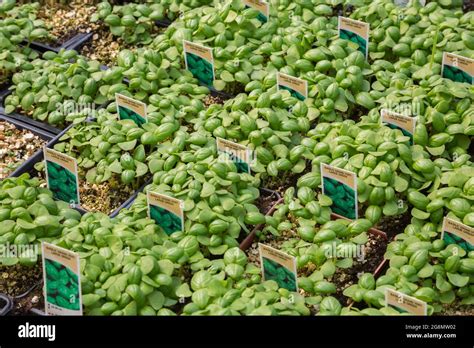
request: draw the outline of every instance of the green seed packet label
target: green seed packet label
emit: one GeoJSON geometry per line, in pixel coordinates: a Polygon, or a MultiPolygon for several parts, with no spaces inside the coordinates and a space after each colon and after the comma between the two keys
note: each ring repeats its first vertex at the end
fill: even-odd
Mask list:
{"type": "Polygon", "coordinates": [[[265,23],[268,21],[269,17],[270,8],[269,7],[269,3],[259,0],[243,0],[243,2],[246,7],[247,8],[251,8],[256,10],[260,12],[257,18],[262,22],[265,23]]]}
{"type": "Polygon", "coordinates": [[[273,280],[278,283],[279,287],[284,288],[290,291],[296,292],[298,291],[297,280],[297,267],[296,258],[276,249],[261,243],[258,243],[259,249],[260,259],[263,277],[264,280],[273,280]]]}
{"type": "Polygon", "coordinates": [[[214,69],[214,62],[212,50],[211,48],[207,47],[184,40],[183,41],[184,53],[185,57],[186,69],[190,71],[196,79],[197,78],[204,86],[212,87],[215,78],[214,69]]]}
{"type": "Polygon", "coordinates": [[[288,90],[292,96],[302,101],[306,99],[308,95],[308,85],[307,81],[302,79],[298,78],[279,72],[277,72],[277,82],[278,90],[288,90]]]}
{"type": "Polygon", "coordinates": [[[252,162],[252,156],[253,152],[245,146],[237,143],[220,138],[216,138],[217,149],[220,156],[220,160],[225,161],[229,160],[233,162],[237,167],[238,173],[250,173],[251,171],[250,167],[252,162]]]}
{"type": "Polygon", "coordinates": [[[451,53],[445,52],[443,53],[442,68],[442,77],[450,79],[456,82],[461,82],[470,84],[474,84],[474,60],[461,56],[451,53]]]}
{"type": "Polygon", "coordinates": [[[445,217],[443,221],[442,238],[447,245],[452,244],[456,244],[461,247],[468,252],[474,251],[474,228],[473,228],[462,223],[449,218],[445,217]]]}
{"type": "Polygon", "coordinates": [[[414,140],[413,142],[416,123],[416,118],[414,117],[403,115],[392,111],[387,109],[381,109],[381,122],[387,124],[390,128],[394,129],[398,129],[406,136],[410,138],[410,142],[413,146],[414,140]]]}
{"type": "Polygon", "coordinates": [[[117,113],[120,120],[130,119],[134,121],[137,125],[141,126],[147,122],[147,105],[142,102],[117,93],[115,96],[117,109],[117,113]]]}
{"type": "Polygon", "coordinates": [[[155,221],[164,231],[168,236],[175,232],[184,231],[184,223],[183,202],[180,200],[172,197],[157,193],[148,191],[147,193],[148,211],[149,217],[155,221]]]}
{"type": "Polygon", "coordinates": [[[80,205],[79,188],[79,183],[77,165],[76,159],[52,149],[44,147],[44,155],[46,172],[46,176],[48,187],[53,193],[53,197],[58,200],[61,200],[69,203],[72,205],[80,205]]]}
{"type": "Polygon", "coordinates": [[[345,39],[355,43],[359,45],[359,51],[363,53],[367,60],[368,56],[369,32],[369,24],[364,22],[340,16],[338,18],[338,30],[340,39],[345,39]]]}
{"type": "Polygon", "coordinates": [[[44,285],[45,313],[49,315],[82,315],[82,300],[80,274],[80,259],[79,254],[46,242],[42,242],[42,257],[44,285]]]}
{"type": "Polygon", "coordinates": [[[386,287],[385,293],[385,297],[386,307],[391,307],[396,310],[402,313],[408,313],[413,315],[422,316],[427,316],[427,303],[418,299],[395,290],[386,287]]]}
{"type": "Polygon", "coordinates": [[[349,219],[358,219],[358,205],[357,182],[357,177],[355,173],[342,169],[321,163],[322,188],[323,194],[324,194],[330,197],[333,203],[331,207],[333,212],[349,219]]]}

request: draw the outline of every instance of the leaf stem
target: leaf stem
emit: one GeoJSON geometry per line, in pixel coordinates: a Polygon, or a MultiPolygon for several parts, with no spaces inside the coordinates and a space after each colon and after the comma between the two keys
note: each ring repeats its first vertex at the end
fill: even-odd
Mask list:
{"type": "Polygon", "coordinates": [[[432,49],[432,53],[430,61],[430,71],[432,68],[433,62],[434,62],[436,47],[438,40],[440,28],[440,26],[438,26],[435,36],[435,37],[432,49]]]}

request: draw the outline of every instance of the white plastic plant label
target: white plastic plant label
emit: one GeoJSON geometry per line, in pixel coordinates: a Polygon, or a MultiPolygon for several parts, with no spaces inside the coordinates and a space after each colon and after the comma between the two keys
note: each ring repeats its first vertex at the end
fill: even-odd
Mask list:
{"type": "Polygon", "coordinates": [[[474,251],[474,228],[473,228],[462,223],[449,218],[445,217],[443,221],[442,235],[441,238],[445,241],[446,245],[455,244],[459,246],[468,252],[474,251]]]}
{"type": "Polygon", "coordinates": [[[408,3],[409,5],[410,0],[394,0],[394,4],[400,7],[407,7],[408,3]]]}
{"type": "Polygon", "coordinates": [[[212,50],[211,48],[198,44],[183,40],[183,45],[185,58],[186,68],[188,70],[192,73],[194,77],[200,81],[204,86],[212,87],[215,78],[214,69],[214,62],[212,50]]]}
{"type": "Polygon", "coordinates": [[[349,219],[358,219],[358,204],[357,181],[357,177],[355,173],[342,169],[322,163],[321,164],[322,190],[323,193],[331,198],[332,202],[331,208],[333,212],[349,219]]]}
{"type": "Polygon", "coordinates": [[[284,288],[290,291],[296,292],[298,291],[297,280],[297,269],[296,258],[276,249],[261,243],[258,243],[263,278],[266,282],[268,280],[273,280],[278,283],[279,287],[284,288]]]}
{"type": "Polygon", "coordinates": [[[147,105],[142,102],[117,93],[115,96],[116,100],[117,113],[120,120],[130,119],[134,121],[138,126],[142,126],[143,124],[147,122],[147,105]]]}
{"type": "Polygon", "coordinates": [[[390,128],[394,129],[398,129],[406,136],[410,137],[410,142],[413,146],[414,140],[413,142],[416,123],[416,118],[414,117],[404,115],[392,111],[387,109],[381,109],[381,122],[387,124],[390,128]]]}
{"type": "Polygon", "coordinates": [[[413,315],[422,316],[427,316],[427,303],[416,298],[407,295],[398,291],[388,288],[385,291],[385,297],[386,307],[391,307],[396,310],[402,313],[408,313],[413,315]]]}
{"type": "Polygon", "coordinates": [[[148,211],[149,217],[155,221],[164,231],[168,236],[175,232],[180,232],[184,231],[184,220],[183,203],[181,200],[165,195],[158,193],[148,191],[147,194],[148,211]]]}
{"type": "Polygon", "coordinates": [[[364,22],[345,17],[339,16],[338,19],[338,30],[340,39],[345,39],[357,44],[359,47],[359,51],[363,53],[367,60],[368,58],[369,34],[370,27],[369,24],[364,22]]]}
{"type": "Polygon", "coordinates": [[[252,8],[258,11],[259,11],[259,15],[257,17],[261,22],[265,23],[268,21],[270,12],[270,7],[269,3],[261,0],[243,0],[244,5],[248,8],[252,8]]]}
{"type": "Polygon", "coordinates": [[[307,81],[302,79],[298,78],[279,72],[277,72],[277,84],[278,90],[285,90],[289,91],[292,96],[302,101],[304,101],[308,96],[308,85],[307,81]]]}
{"type": "Polygon", "coordinates": [[[77,165],[77,160],[67,155],[54,150],[50,149],[45,146],[43,151],[45,163],[47,183],[48,187],[52,192],[55,199],[64,201],[69,203],[72,205],[80,205],[79,188],[79,183],[77,165]]]}
{"type": "Polygon", "coordinates": [[[465,83],[472,84],[474,83],[474,60],[458,55],[452,53],[444,52],[442,62],[442,77],[445,78],[451,79],[452,81],[465,83]]]}
{"type": "Polygon", "coordinates": [[[46,242],[42,242],[42,256],[44,285],[45,313],[49,315],[82,315],[82,300],[80,274],[80,259],[79,254],[46,242]]]}
{"type": "Polygon", "coordinates": [[[239,173],[250,173],[251,170],[250,167],[252,163],[252,151],[245,146],[231,141],[220,138],[216,138],[217,150],[220,155],[220,159],[224,161],[229,160],[233,162],[236,166],[239,173]]]}

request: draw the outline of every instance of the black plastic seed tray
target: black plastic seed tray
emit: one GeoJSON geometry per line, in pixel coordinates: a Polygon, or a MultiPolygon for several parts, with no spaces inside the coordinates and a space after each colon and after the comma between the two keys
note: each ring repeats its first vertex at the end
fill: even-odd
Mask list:
{"type": "Polygon", "coordinates": [[[12,299],[8,296],[4,294],[0,294],[0,316],[6,316],[13,308],[13,303],[12,299]]]}
{"type": "Polygon", "coordinates": [[[92,32],[90,33],[81,33],[77,35],[73,38],[74,40],[66,45],[64,45],[64,48],[68,50],[76,50],[76,51],[82,47],[85,43],[92,39],[93,34],[92,32]]]}
{"type": "MultiPolygon", "coordinates": [[[[73,49],[69,47],[71,46],[85,34],[79,33],[72,37],[61,44],[55,45],[32,41],[28,46],[42,53],[49,51],[58,52],[63,48],[68,49],[73,49]]],[[[25,45],[29,44],[27,42],[23,42],[24,46],[25,45]]]]}
{"type": "Polygon", "coordinates": [[[159,20],[155,21],[156,26],[163,28],[166,28],[170,26],[173,22],[167,19],[163,19],[165,20],[159,20]]]}
{"type": "Polygon", "coordinates": [[[236,96],[233,95],[225,92],[215,90],[214,88],[210,88],[210,92],[212,96],[218,96],[225,100],[232,99],[236,96]]]}
{"type": "Polygon", "coordinates": [[[15,120],[26,124],[30,125],[36,129],[45,131],[52,134],[59,134],[62,130],[46,123],[35,120],[30,117],[14,112],[8,114],[5,112],[4,103],[6,97],[12,93],[11,89],[0,94],[0,114],[5,115],[9,119],[15,120]]]}

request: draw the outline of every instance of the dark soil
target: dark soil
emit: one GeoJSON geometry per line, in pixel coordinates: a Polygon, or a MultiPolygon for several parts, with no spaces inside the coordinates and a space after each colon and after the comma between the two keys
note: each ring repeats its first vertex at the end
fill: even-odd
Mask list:
{"type": "Polygon", "coordinates": [[[18,264],[13,266],[0,266],[0,292],[12,297],[20,296],[29,290],[35,285],[42,280],[42,268],[41,263],[37,263],[35,266],[29,267],[18,264]]]}
{"type": "Polygon", "coordinates": [[[337,292],[334,296],[344,305],[348,305],[351,301],[350,299],[343,295],[343,291],[348,287],[358,282],[358,277],[364,273],[373,273],[383,260],[387,245],[387,240],[379,235],[372,234],[368,234],[369,239],[365,246],[365,252],[366,254],[363,260],[354,259],[353,267],[346,269],[337,269],[331,280],[337,286],[337,292]]]}
{"type": "Polygon", "coordinates": [[[4,293],[13,299],[14,306],[9,315],[28,315],[31,308],[35,308],[40,310],[44,310],[44,299],[42,283],[42,266],[39,261],[35,266],[29,267],[23,266],[18,264],[14,266],[0,266],[0,293],[4,293]]]}
{"type": "Polygon", "coordinates": [[[21,298],[14,301],[14,308],[9,314],[14,316],[31,315],[30,310],[33,308],[42,311],[44,311],[45,306],[44,301],[43,286],[39,285],[27,295],[21,298]]]}
{"type": "Polygon", "coordinates": [[[217,104],[223,105],[224,103],[228,98],[226,98],[222,96],[217,94],[213,95],[214,94],[209,94],[204,98],[203,102],[206,108],[208,108],[210,105],[217,104]]]}
{"type": "MultiPolygon", "coordinates": [[[[113,36],[109,28],[102,22],[100,23],[93,23],[93,35],[91,39],[83,44],[78,50],[80,54],[90,59],[99,61],[103,65],[111,67],[110,66],[116,65],[117,56],[121,50],[128,49],[134,52],[141,44],[127,44],[121,37],[113,36]]],[[[161,27],[155,26],[151,34],[155,37],[162,33],[165,29],[161,27]]]]}
{"type": "Polygon", "coordinates": [[[92,1],[86,1],[73,1],[67,4],[61,4],[57,2],[47,2],[41,6],[38,14],[38,18],[43,19],[47,25],[51,26],[51,33],[57,37],[56,42],[42,42],[56,48],[63,44],[79,33],[83,33],[90,32],[90,17],[95,11],[95,6],[93,6],[92,1]]]}
{"type": "MultiPolygon", "coordinates": [[[[275,193],[271,193],[267,191],[262,190],[260,195],[258,199],[256,200],[255,204],[259,209],[262,214],[267,215],[279,200],[281,198],[275,193]]],[[[239,244],[243,242],[249,235],[242,232],[238,239],[239,244]]],[[[247,226],[247,227],[251,233],[255,228],[256,227],[251,226],[247,226]]]]}
{"type": "Polygon", "coordinates": [[[409,225],[411,221],[411,214],[409,208],[404,214],[397,216],[384,216],[375,227],[376,228],[386,233],[389,240],[393,239],[395,236],[404,232],[405,227],[409,225]]]}
{"type": "Polygon", "coordinates": [[[106,66],[112,66],[116,64],[117,55],[121,50],[126,48],[133,50],[137,48],[134,46],[126,46],[122,39],[118,37],[115,37],[111,34],[109,29],[104,25],[100,25],[94,32],[92,38],[81,47],[78,49],[80,54],[92,60],[96,60],[106,66]]]}
{"type": "Polygon", "coordinates": [[[443,305],[442,311],[438,313],[434,313],[434,315],[441,316],[474,316],[474,306],[470,305],[461,305],[460,301],[456,301],[450,304],[443,304],[442,307],[443,305]]]}
{"type": "Polygon", "coordinates": [[[271,193],[267,191],[261,191],[261,193],[259,197],[256,202],[256,204],[262,214],[267,214],[271,209],[277,202],[279,200],[279,196],[275,193],[271,193]]]}
{"type": "Polygon", "coordinates": [[[278,177],[273,177],[267,176],[263,181],[262,185],[267,188],[278,192],[282,196],[289,187],[296,187],[297,182],[300,177],[306,174],[311,171],[311,165],[309,161],[307,161],[305,170],[301,173],[282,172],[278,177]]]}

